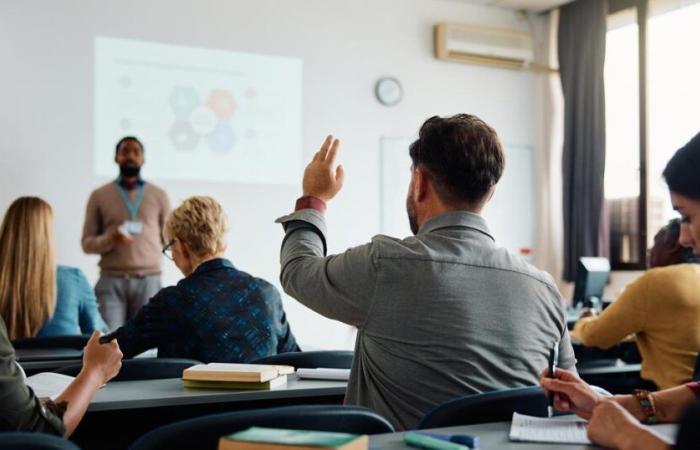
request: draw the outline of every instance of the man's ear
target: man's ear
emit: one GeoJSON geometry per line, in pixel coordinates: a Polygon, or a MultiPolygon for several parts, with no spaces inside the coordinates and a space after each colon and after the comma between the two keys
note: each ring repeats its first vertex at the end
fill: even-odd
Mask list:
{"type": "Polygon", "coordinates": [[[423,168],[417,167],[414,171],[414,177],[413,190],[412,194],[415,202],[420,202],[424,201],[427,195],[428,188],[431,181],[427,173],[423,168]]]}

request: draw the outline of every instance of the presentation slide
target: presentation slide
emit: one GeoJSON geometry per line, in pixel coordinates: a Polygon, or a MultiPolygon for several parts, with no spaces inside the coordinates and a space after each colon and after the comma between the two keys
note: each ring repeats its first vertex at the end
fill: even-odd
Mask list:
{"type": "Polygon", "coordinates": [[[124,135],[135,135],[144,142],[146,149],[145,176],[158,179],[197,180],[290,185],[298,183],[301,168],[302,114],[302,64],[300,59],[200,48],[179,46],[117,38],[97,37],[95,41],[94,96],[94,138],[95,172],[97,176],[111,177],[115,175],[114,145],[124,135]]]}

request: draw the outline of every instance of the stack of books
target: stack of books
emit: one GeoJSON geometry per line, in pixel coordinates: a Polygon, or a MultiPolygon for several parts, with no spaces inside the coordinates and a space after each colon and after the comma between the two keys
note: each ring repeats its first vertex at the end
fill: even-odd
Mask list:
{"type": "Polygon", "coordinates": [[[220,438],[218,450],[331,450],[368,450],[368,437],[364,435],[359,435],[340,433],[281,429],[253,427],[243,431],[220,438]]]}
{"type": "Polygon", "coordinates": [[[184,387],[189,388],[259,390],[272,389],[286,384],[288,374],[294,373],[294,368],[290,366],[219,363],[209,363],[196,365],[184,370],[182,378],[184,387]]]}

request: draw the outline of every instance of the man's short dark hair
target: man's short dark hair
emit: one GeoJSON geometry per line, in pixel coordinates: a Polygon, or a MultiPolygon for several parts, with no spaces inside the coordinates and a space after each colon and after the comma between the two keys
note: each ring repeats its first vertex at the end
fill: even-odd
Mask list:
{"type": "Polygon", "coordinates": [[[124,142],[131,141],[138,143],[141,149],[142,153],[145,151],[144,145],[142,143],[137,137],[133,136],[125,136],[119,140],[115,147],[115,154],[117,154],[118,153],[121,146],[124,142]]]}
{"type": "Polygon", "coordinates": [[[683,147],[676,152],[667,164],[663,172],[663,176],[671,191],[678,194],[698,200],[700,200],[700,133],[698,133],[683,147]]]}
{"type": "Polygon", "coordinates": [[[422,126],[419,132],[419,138],[411,144],[409,151],[414,167],[420,167],[427,171],[439,198],[444,202],[451,205],[462,204],[466,202],[474,204],[482,202],[502,176],[505,164],[505,157],[496,132],[488,125],[476,116],[467,114],[459,114],[448,118],[435,116],[428,119],[422,126]]]}

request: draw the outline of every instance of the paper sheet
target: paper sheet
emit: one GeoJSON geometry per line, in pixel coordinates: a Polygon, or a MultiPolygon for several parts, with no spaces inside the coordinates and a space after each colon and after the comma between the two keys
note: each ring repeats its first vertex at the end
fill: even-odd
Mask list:
{"type": "MultiPolygon", "coordinates": [[[[551,418],[535,417],[514,413],[509,436],[511,440],[515,441],[580,444],[589,444],[586,429],[587,422],[574,415],[568,415],[551,418]]],[[[675,445],[678,424],[655,424],[647,427],[670,445],[675,445]]]]}
{"type": "Polygon", "coordinates": [[[61,374],[46,372],[42,372],[28,377],[25,381],[28,386],[31,387],[37,397],[42,398],[49,397],[53,400],[61,394],[75,378],[73,377],[61,374]]]}
{"type": "Polygon", "coordinates": [[[296,372],[300,379],[301,378],[327,380],[332,380],[349,381],[350,369],[315,368],[299,368],[296,372]]]}
{"type": "Polygon", "coordinates": [[[572,420],[572,417],[552,418],[545,418],[522,415],[514,412],[509,436],[511,440],[516,441],[558,443],[585,444],[589,444],[592,442],[587,438],[586,429],[586,421],[578,418],[572,420]]]}

